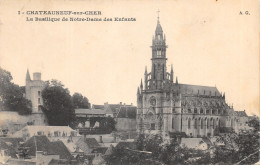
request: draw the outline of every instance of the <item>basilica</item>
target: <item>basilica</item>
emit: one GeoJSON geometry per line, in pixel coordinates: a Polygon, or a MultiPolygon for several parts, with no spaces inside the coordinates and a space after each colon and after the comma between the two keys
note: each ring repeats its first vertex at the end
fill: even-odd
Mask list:
{"type": "Polygon", "coordinates": [[[167,136],[173,133],[184,133],[190,137],[209,137],[213,136],[222,130],[229,130],[238,131],[239,117],[236,116],[232,106],[228,106],[225,100],[225,93],[221,94],[216,87],[208,86],[202,86],[179,83],[177,77],[175,79],[172,64],[170,72],[167,72],[167,58],[166,53],[167,47],[164,33],[158,17],[155,33],[153,37],[151,49],[152,49],[151,68],[149,71],[145,67],[144,80],[144,84],[141,80],[141,83],[137,90],[137,132],[148,134],[158,134],[160,133],[167,136]]]}

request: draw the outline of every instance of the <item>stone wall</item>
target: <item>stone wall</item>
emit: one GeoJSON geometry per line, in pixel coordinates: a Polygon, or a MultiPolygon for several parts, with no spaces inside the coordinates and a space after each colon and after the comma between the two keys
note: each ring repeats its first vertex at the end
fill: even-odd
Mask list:
{"type": "Polygon", "coordinates": [[[117,121],[116,127],[117,131],[135,131],[136,129],[136,119],[122,118],[116,118],[116,123],[117,121]]]}

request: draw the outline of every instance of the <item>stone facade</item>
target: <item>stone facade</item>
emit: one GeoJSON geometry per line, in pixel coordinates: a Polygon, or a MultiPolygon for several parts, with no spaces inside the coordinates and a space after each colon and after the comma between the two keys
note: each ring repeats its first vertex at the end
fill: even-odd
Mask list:
{"type": "Polygon", "coordinates": [[[147,68],[145,68],[144,79],[144,85],[142,81],[137,91],[137,131],[140,133],[161,133],[168,136],[170,132],[184,132],[191,137],[195,137],[214,136],[217,128],[226,127],[232,127],[235,131],[237,125],[234,112],[233,107],[227,105],[225,98],[225,94],[220,93],[216,87],[203,86],[183,84],[178,83],[178,79],[176,76],[176,80],[174,83],[174,76],[173,67],[171,64],[171,71],[167,73],[166,60],[167,62],[166,53],[167,46],[166,43],[166,39],[158,18],[157,25],[153,39],[151,49],[152,47],[152,63],[151,72],[147,73],[147,68]]]}
{"type": "Polygon", "coordinates": [[[42,90],[43,90],[45,86],[45,82],[41,80],[41,73],[37,72],[33,73],[33,79],[31,79],[30,74],[28,69],[27,71],[26,78],[25,93],[25,97],[32,102],[32,113],[31,117],[33,118],[32,120],[34,123],[34,125],[46,125],[46,120],[45,116],[41,110],[39,106],[43,104],[42,94],[42,90]]]}

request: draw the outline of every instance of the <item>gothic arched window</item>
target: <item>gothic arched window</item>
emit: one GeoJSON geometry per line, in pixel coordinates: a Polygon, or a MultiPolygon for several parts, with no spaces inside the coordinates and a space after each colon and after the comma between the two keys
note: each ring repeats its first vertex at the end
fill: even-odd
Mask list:
{"type": "Polygon", "coordinates": [[[188,109],[188,113],[191,113],[191,109],[189,107],[188,109]]]}
{"type": "Polygon", "coordinates": [[[200,108],[200,114],[203,114],[204,113],[203,108],[200,108]]]}
{"type": "Polygon", "coordinates": [[[194,113],[197,113],[197,108],[194,108],[194,113]]]}
{"type": "Polygon", "coordinates": [[[207,129],[209,129],[210,125],[210,119],[207,119],[207,129]]]}
{"type": "Polygon", "coordinates": [[[174,118],[172,118],[172,129],[174,129],[174,118]]]}

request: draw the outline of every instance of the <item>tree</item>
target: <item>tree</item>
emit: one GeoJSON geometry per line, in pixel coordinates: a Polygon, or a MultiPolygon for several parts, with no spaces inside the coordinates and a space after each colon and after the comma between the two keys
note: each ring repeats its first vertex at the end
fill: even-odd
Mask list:
{"type": "Polygon", "coordinates": [[[27,115],[31,114],[32,110],[32,106],[31,101],[28,100],[24,98],[24,92],[23,87],[20,87],[12,82],[12,78],[13,80],[11,73],[5,70],[0,67],[0,106],[2,110],[12,111],[16,111],[17,112],[21,115],[27,115]]]}
{"type": "Polygon", "coordinates": [[[11,73],[5,70],[0,67],[0,108],[3,110],[12,110],[10,109],[9,109],[7,101],[8,103],[8,100],[10,104],[10,100],[9,99],[12,94],[10,92],[12,89],[14,84],[11,82],[13,78],[12,77],[11,73]]]}
{"type": "Polygon", "coordinates": [[[111,132],[116,130],[115,124],[116,126],[116,122],[112,117],[108,116],[110,117],[107,117],[101,120],[100,123],[100,128],[102,131],[111,132]]]}
{"type": "Polygon", "coordinates": [[[72,100],[68,89],[63,87],[65,86],[61,83],[62,82],[56,80],[52,80],[52,81],[47,83],[46,87],[44,88],[42,92],[43,104],[42,109],[44,113],[45,113],[48,120],[49,125],[56,125],[60,126],[65,125],[69,125],[73,126],[75,121],[75,111],[73,107],[72,100]]]}
{"type": "Polygon", "coordinates": [[[255,117],[256,118],[251,119],[248,123],[249,126],[253,127],[255,131],[260,131],[259,118],[255,117]]]}
{"type": "Polygon", "coordinates": [[[162,147],[163,140],[161,136],[157,134],[155,135],[153,135],[147,138],[146,139],[144,145],[145,151],[149,151],[152,152],[152,157],[156,159],[157,161],[160,158],[161,154],[163,148],[162,147]]]}
{"type": "Polygon", "coordinates": [[[19,115],[30,115],[32,112],[32,105],[31,101],[26,99],[23,97],[16,97],[11,100],[9,100],[10,102],[11,103],[7,102],[9,104],[9,108],[14,110],[14,111],[18,112],[19,115]]]}
{"type": "Polygon", "coordinates": [[[143,133],[139,135],[137,141],[137,149],[143,151],[145,148],[145,136],[143,133]]]}
{"type": "Polygon", "coordinates": [[[106,163],[109,165],[146,165],[146,159],[151,159],[151,156],[144,153],[143,153],[136,151],[130,150],[123,146],[117,146],[114,148],[112,148],[112,154],[105,157],[106,163]]]}
{"type": "Polygon", "coordinates": [[[258,133],[254,131],[255,132],[250,132],[242,133],[238,135],[234,133],[232,133],[225,135],[221,135],[218,140],[224,142],[225,145],[221,147],[217,146],[216,147],[214,154],[215,155],[213,161],[216,165],[217,163],[232,164],[236,164],[245,158],[247,159],[242,162],[242,164],[252,164],[256,163],[259,159],[259,155],[254,153],[258,152],[259,148],[259,137],[258,133]]]}
{"type": "Polygon", "coordinates": [[[74,108],[86,108],[86,109],[90,108],[90,104],[87,98],[82,95],[83,94],[78,93],[74,93],[72,97],[73,104],[74,108]]]}
{"type": "MultiPolygon", "coordinates": [[[[239,134],[238,138],[236,139],[235,140],[237,144],[239,149],[238,152],[239,156],[238,156],[240,161],[241,160],[258,151],[259,151],[259,136],[258,132],[249,132],[247,133],[239,134]]],[[[257,155],[254,155],[244,161],[243,160],[243,164],[255,164],[259,159],[259,154],[255,154],[257,155]]]]}

